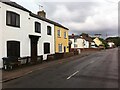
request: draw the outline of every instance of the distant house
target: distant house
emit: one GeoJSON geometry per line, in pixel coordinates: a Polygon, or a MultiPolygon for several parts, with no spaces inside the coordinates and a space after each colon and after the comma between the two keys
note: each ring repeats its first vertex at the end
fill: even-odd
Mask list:
{"type": "Polygon", "coordinates": [[[101,40],[97,37],[92,40],[94,41],[96,46],[100,48],[104,48],[104,45],[101,40]]]}
{"type": "Polygon", "coordinates": [[[112,48],[115,47],[115,43],[110,39],[108,39],[110,38],[106,39],[107,45],[108,43],[108,48],[112,48]]]}
{"type": "Polygon", "coordinates": [[[81,36],[75,35],[73,38],[70,34],[69,39],[71,42],[71,48],[84,48],[85,44],[84,42],[85,40],[80,37],[81,36]]]}
{"type": "Polygon", "coordinates": [[[91,48],[97,48],[96,45],[94,41],[92,41],[91,44],[91,48]]]}
{"type": "Polygon", "coordinates": [[[83,40],[84,38],[84,48],[91,48],[91,42],[93,44],[94,43],[92,39],[88,34],[83,33],[80,35],[83,40]]]}
{"type": "Polygon", "coordinates": [[[75,35],[74,37],[70,35],[69,38],[70,41],[72,42],[71,47],[72,48],[92,48],[91,44],[94,44],[94,42],[91,37],[87,34],[82,34],[80,35],[75,35]]]}
{"type": "Polygon", "coordinates": [[[99,41],[101,40],[97,37],[93,40],[97,46],[102,45],[102,41],[99,41]]]}
{"type": "Polygon", "coordinates": [[[116,45],[115,44],[114,42],[109,42],[111,41],[107,42],[110,48],[112,48],[116,45]]]}

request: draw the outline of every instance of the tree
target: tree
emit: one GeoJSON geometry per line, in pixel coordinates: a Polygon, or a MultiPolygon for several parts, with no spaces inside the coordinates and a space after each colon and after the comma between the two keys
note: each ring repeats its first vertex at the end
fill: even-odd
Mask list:
{"type": "Polygon", "coordinates": [[[108,42],[114,42],[116,44],[114,45],[118,47],[119,45],[120,47],[120,37],[109,37],[105,40],[108,42]]]}
{"type": "Polygon", "coordinates": [[[99,37],[100,41],[102,41],[104,47],[107,48],[108,48],[109,45],[107,44],[106,40],[102,39],[104,38],[100,38],[99,37]]]}

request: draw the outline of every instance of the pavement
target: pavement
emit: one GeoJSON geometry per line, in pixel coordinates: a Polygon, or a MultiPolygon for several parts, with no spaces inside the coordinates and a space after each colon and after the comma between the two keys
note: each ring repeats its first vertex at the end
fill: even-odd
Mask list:
{"type": "Polygon", "coordinates": [[[40,70],[48,67],[53,65],[60,64],[61,62],[61,64],[65,62],[68,62],[72,60],[86,56],[87,56],[92,52],[83,52],[85,53],[81,53],[80,55],[73,56],[68,58],[56,60],[50,61],[49,62],[45,61],[41,64],[34,65],[23,67],[18,68],[14,70],[6,71],[3,70],[2,73],[2,81],[0,82],[8,82],[8,81],[16,79],[24,76],[33,72],[37,70],[40,70]]]}

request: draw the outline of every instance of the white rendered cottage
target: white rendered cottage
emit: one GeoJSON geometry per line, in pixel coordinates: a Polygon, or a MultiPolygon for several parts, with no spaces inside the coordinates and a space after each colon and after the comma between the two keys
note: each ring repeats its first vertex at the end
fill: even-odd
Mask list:
{"type": "MultiPolygon", "coordinates": [[[[31,60],[37,60],[38,56],[43,56],[43,60],[45,60],[47,59],[47,55],[50,55],[55,54],[54,45],[54,24],[60,25],[59,24],[45,18],[46,17],[41,17],[38,15],[34,14],[28,10],[14,2],[0,2],[0,68],[4,67],[3,66],[3,59],[1,58],[6,57],[14,56],[19,57],[31,57],[31,60]]],[[[42,15],[45,16],[45,13],[42,15]]]]}
{"type": "Polygon", "coordinates": [[[115,43],[110,41],[108,42],[107,42],[110,48],[113,48],[115,45],[115,43]]]}
{"type": "Polygon", "coordinates": [[[91,45],[93,41],[87,34],[81,34],[80,36],[78,35],[74,35],[74,38],[73,36],[69,36],[69,40],[72,42],[71,47],[72,48],[77,48],[75,49],[84,48],[92,48],[91,45]]]}
{"type": "Polygon", "coordinates": [[[74,38],[71,36],[69,36],[69,40],[71,41],[71,46],[72,50],[74,48],[84,48],[85,46],[85,42],[84,44],[85,40],[80,37],[81,36],[75,35],[74,38]]]}

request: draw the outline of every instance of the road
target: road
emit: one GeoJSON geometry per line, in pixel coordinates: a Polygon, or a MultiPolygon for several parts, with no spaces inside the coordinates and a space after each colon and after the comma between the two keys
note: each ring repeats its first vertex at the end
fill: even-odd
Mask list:
{"type": "Polygon", "coordinates": [[[88,56],[84,57],[68,62],[61,63],[58,65],[54,65],[41,70],[36,71],[30,74],[20,78],[7,82],[3,83],[3,88],[118,88],[118,49],[116,48],[114,49],[105,50],[95,53],[93,53],[88,56]]]}

